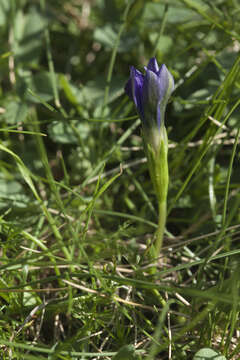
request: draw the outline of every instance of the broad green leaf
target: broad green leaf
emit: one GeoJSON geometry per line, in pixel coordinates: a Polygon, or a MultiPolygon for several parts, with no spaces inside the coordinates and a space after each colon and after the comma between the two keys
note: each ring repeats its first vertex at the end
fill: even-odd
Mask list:
{"type": "MultiPolygon", "coordinates": [[[[30,77],[28,85],[29,88],[35,93],[44,101],[49,101],[53,99],[53,90],[51,76],[49,72],[45,71],[38,73],[30,77]]],[[[31,94],[27,93],[27,99],[38,103],[42,101],[32,96],[31,94]]]]}
{"type": "MultiPolygon", "coordinates": [[[[94,33],[94,39],[104,45],[107,49],[112,50],[114,47],[117,40],[118,34],[118,29],[115,30],[116,26],[114,28],[112,25],[108,24],[109,25],[106,25],[102,28],[97,28],[94,33]]],[[[135,32],[129,32],[128,30],[127,35],[125,32],[120,39],[118,48],[118,52],[124,53],[129,51],[137,44],[139,39],[135,32]]]]}
{"type": "MultiPolygon", "coordinates": [[[[55,122],[51,124],[48,126],[48,130],[49,134],[53,141],[63,144],[77,144],[78,142],[78,138],[76,133],[71,125],[71,124],[66,121],[67,122],[55,122]]],[[[82,140],[86,139],[89,133],[89,125],[85,123],[82,123],[78,120],[70,120],[73,124],[75,129],[78,133],[82,140]]]]}
{"type": "Polygon", "coordinates": [[[203,348],[197,352],[194,356],[193,360],[226,360],[226,357],[218,353],[214,350],[210,348],[203,348]]]}
{"type": "Polygon", "coordinates": [[[13,125],[22,122],[24,122],[27,116],[28,112],[28,108],[27,104],[21,101],[16,99],[17,100],[12,99],[8,99],[8,101],[5,107],[5,110],[4,117],[7,123],[13,125]]]}
{"type": "Polygon", "coordinates": [[[0,26],[4,26],[6,22],[6,21],[8,18],[8,13],[10,9],[10,1],[8,0],[1,0],[0,3],[0,26]]]}
{"type": "MultiPolygon", "coordinates": [[[[173,43],[173,39],[169,36],[165,35],[162,35],[159,42],[158,43],[157,50],[161,52],[160,53],[164,54],[168,52],[171,48],[173,43]]],[[[149,38],[153,46],[154,46],[155,43],[158,37],[158,33],[156,32],[154,32],[149,34],[149,38]]]]}
{"type": "MultiPolygon", "coordinates": [[[[83,95],[84,101],[88,104],[92,106],[98,104],[102,104],[103,99],[105,90],[106,85],[107,86],[106,82],[106,78],[101,75],[96,78],[97,79],[91,80],[83,87],[83,95]]],[[[117,98],[118,98],[121,93],[123,93],[123,89],[126,81],[127,80],[123,78],[115,75],[110,84],[109,98],[108,102],[110,103],[111,102],[117,98]]]]}
{"type": "Polygon", "coordinates": [[[37,64],[41,52],[43,36],[43,31],[47,23],[45,18],[35,7],[31,7],[29,12],[26,16],[20,9],[17,13],[14,19],[14,35],[15,39],[14,46],[13,51],[14,49],[15,56],[18,61],[31,63],[37,64]]]}

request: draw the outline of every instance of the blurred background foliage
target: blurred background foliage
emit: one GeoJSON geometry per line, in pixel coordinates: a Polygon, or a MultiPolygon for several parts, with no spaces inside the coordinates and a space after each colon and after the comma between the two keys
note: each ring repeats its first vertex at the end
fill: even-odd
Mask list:
{"type": "MultiPolygon", "coordinates": [[[[173,74],[177,85],[174,98],[168,108],[167,123],[170,141],[177,143],[184,140],[195,128],[207,105],[236,59],[238,51],[238,10],[233,5],[235,1],[218,1],[213,3],[205,1],[134,1],[123,24],[123,17],[126,1],[15,1],[1,0],[0,19],[2,44],[1,77],[2,87],[1,91],[3,112],[1,116],[3,129],[7,127],[35,129],[33,114],[42,131],[48,135],[45,141],[54,170],[54,176],[57,180],[64,179],[60,161],[56,156],[60,150],[63,154],[71,185],[80,184],[93,170],[117,141],[122,132],[129,128],[130,121],[119,123],[120,119],[136,113],[130,110],[131,106],[124,96],[123,89],[129,73],[129,66],[133,65],[142,70],[151,56],[156,55],[158,63],[165,63],[173,74]],[[109,74],[110,59],[115,50],[116,54],[114,65],[109,74]],[[58,110],[53,111],[42,104],[46,102],[58,110]]],[[[170,171],[171,177],[170,200],[174,195],[196,160],[196,151],[187,148],[176,157],[176,149],[170,152],[170,171]]],[[[203,200],[208,209],[208,176],[202,171],[191,184],[192,190],[185,194],[175,206],[188,209],[195,207],[196,215],[204,209],[195,204],[203,200]]],[[[25,163],[39,175],[43,175],[43,168],[35,151],[32,137],[26,135],[23,141],[16,141],[16,135],[4,133],[6,146],[20,151],[25,163]]],[[[136,159],[143,156],[141,151],[120,151],[119,146],[108,159],[106,169],[116,166],[121,162],[136,159]]],[[[138,213],[140,204],[134,205],[137,201],[133,194],[129,193],[127,185],[126,199],[117,199],[122,203],[116,205],[118,209],[138,213]]],[[[220,188],[226,181],[226,167],[215,167],[213,180],[220,188]]],[[[142,145],[138,131],[124,143],[125,149],[142,145]]],[[[144,184],[144,191],[151,194],[151,184],[147,181],[145,168],[141,167],[139,175],[140,182],[144,184]]],[[[227,106],[231,106],[239,95],[238,88],[229,89],[229,100],[227,106]]],[[[116,185],[118,193],[120,185],[125,187],[131,180],[131,175],[125,173],[116,185]]],[[[237,112],[231,116],[228,129],[229,133],[237,127],[237,112]]],[[[209,121],[192,138],[196,142],[207,132],[209,121]]],[[[2,175],[2,182],[6,184],[3,192],[7,197],[9,174],[2,175]]],[[[179,235],[182,225],[178,229],[174,220],[174,232],[179,235]]],[[[177,211],[178,222],[182,218],[177,211]]],[[[221,163],[227,156],[225,151],[221,163]]],[[[218,151],[216,146],[212,151],[218,151]]],[[[204,171],[209,172],[208,166],[204,171]]],[[[209,161],[210,155],[204,165],[209,161]]]]}

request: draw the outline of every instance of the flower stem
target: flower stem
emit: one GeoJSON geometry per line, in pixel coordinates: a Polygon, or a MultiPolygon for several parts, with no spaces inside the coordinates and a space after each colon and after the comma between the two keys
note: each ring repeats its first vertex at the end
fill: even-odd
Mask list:
{"type": "Polygon", "coordinates": [[[155,249],[155,253],[156,257],[158,257],[160,253],[162,245],[165,227],[166,222],[167,210],[166,201],[162,201],[164,202],[159,202],[159,206],[158,223],[158,228],[156,232],[155,249]]]}

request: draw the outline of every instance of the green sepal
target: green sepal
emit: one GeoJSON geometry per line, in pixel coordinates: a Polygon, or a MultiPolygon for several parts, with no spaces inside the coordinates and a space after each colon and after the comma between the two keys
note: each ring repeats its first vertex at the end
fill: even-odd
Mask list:
{"type": "Polygon", "coordinates": [[[164,124],[159,131],[159,137],[157,146],[149,141],[149,136],[148,138],[144,137],[144,144],[145,152],[147,157],[149,170],[151,179],[153,184],[156,195],[159,203],[166,202],[168,190],[169,177],[168,172],[168,141],[167,134],[164,124]]]}

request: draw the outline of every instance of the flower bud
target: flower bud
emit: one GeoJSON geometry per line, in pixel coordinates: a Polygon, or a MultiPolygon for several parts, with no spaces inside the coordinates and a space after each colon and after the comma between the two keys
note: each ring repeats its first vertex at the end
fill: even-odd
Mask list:
{"type": "Polygon", "coordinates": [[[164,64],[159,67],[155,58],[151,58],[145,70],[145,75],[144,75],[133,67],[131,67],[130,73],[130,77],[125,87],[125,91],[135,105],[142,123],[144,146],[147,157],[150,174],[159,203],[165,203],[167,198],[168,184],[168,162],[167,158],[168,150],[168,142],[167,133],[164,124],[165,109],[168,101],[174,89],[174,79],[164,64]]]}
{"type": "Polygon", "coordinates": [[[133,101],[137,109],[139,115],[142,122],[144,139],[149,143],[157,150],[160,142],[161,134],[161,130],[164,125],[164,119],[166,106],[169,99],[174,88],[174,79],[164,64],[159,67],[155,58],[152,58],[145,69],[146,73],[144,75],[132,66],[130,70],[130,77],[125,87],[125,91],[127,94],[133,101]]]}

